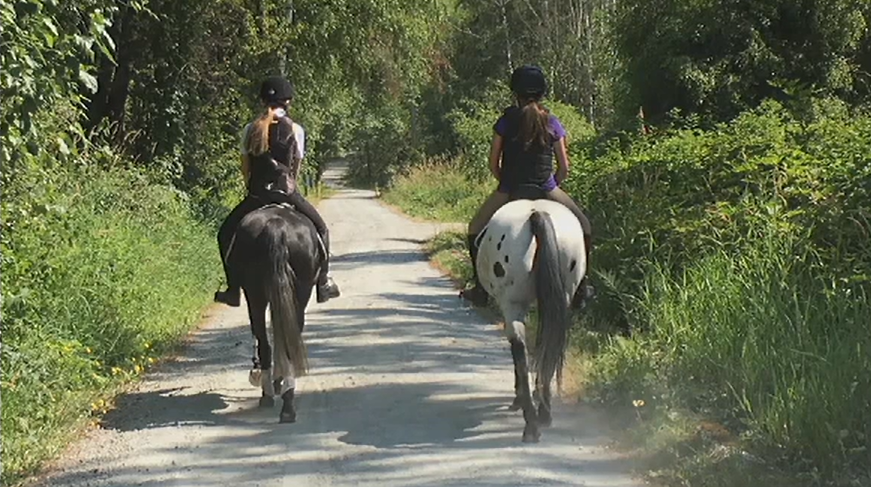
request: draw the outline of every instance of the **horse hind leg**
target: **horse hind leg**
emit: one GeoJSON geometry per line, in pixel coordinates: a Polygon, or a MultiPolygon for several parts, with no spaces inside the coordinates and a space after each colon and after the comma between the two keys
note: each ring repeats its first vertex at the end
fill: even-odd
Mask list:
{"type": "MultiPolygon", "coordinates": [[[[279,417],[279,423],[295,423],[297,415],[296,414],[294,403],[295,387],[289,388],[281,394],[282,400],[282,408],[279,417]]],[[[277,388],[278,386],[279,388],[282,381],[276,381],[277,388]]]]}
{"type": "MultiPolygon", "coordinates": [[[[294,368],[292,363],[285,357],[277,354],[274,358],[276,359],[275,370],[279,370],[286,371],[284,376],[279,377],[275,377],[273,385],[276,395],[280,395],[282,399],[282,405],[279,417],[279,423],[295,423],[297,418],[294,402],[296,381],[294,368]]],[[[295,325],[302,329],[304,326],[304,316],[301,312],[297,317],[298,321],[295,325]]]]}
{"type": "Polygon", "coordinates": [[[260,407],[270,408],[274,406],[274,390],[272,386],[272,378],[271,369],[272,353],[267,332],[265,315],[267,306],[266,297],[257,292],[253,292],[246,287],[245,291],[248,308],[251,330],[255,340],[255,364],[248,376],[253,386],[258,379],[262,392],[259,402],[260,407]]]}
{"type": "MultiPolygon", "coordinates": [[[[296,414],[294,402],[295,398],[295,375],[292,364],[288,364],[287,367],[290,373],[288,378],[276,380],[274,386],[275,390],[281,392],[282,401],[282,408],[279,419],[279,423],[292,423],[296,422],[296,414]]],[[[297,301],[301,310],[297,315],[297,324],[301,334],[305,326],[305,310],[310,300],[312,293],[312,285],[300,284],[297,290],[297,301]]]]}
{"type": "Polygon", "coordinates": [[[542,427],[550,427],[552,424],[552,420],[551,397],[552,397],[550,381],[542,381],[539,376],[537,379],[537,384],[539,391],[538,423],[542,427]]]}
{"type": "Polygon", "coordinates": [[[529,380],[529,373],[525,335],[525,324],[519,320],[512,320],[506,324],[506,331],[509,341],[515,369],[515,391],[516,395],[513,406],[517,404],[523,411],[525,426],[522,437],[522,442],[538,442],[541,436],[538,426],[538,420],[531,392],[529,380]]]}
{"type": "Polygon", "coordinates": [[[282,400],[282,405],[279,417],[279,423],[292,423],[296,422],[296,412],[294,404],[295,394],[295,378],[293,372],[287,377],[279,377],[274,379],[273,387],[277,394],[281,396],[282,400]]]}

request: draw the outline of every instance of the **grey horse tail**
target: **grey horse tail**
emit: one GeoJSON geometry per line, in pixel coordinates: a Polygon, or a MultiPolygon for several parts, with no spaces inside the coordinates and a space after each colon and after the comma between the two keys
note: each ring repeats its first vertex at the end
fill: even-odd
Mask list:
{"type": "Polygon", "coordinates": [[[536,372],[543,382],[549,383],[556,373],[558,386],[561,386],[563,368],[568,340],[568,333],[571,326],[571,318],[566,287],[561,275],[559,251],[553,221],[548,213],[536,211],[529,216],[532,232],[537,243],[537,259],[534,272],[539,318],[534,352],[536,372]]]}
{"type": "Polygon", "coordinates": [[[307,352],[299,327],[301,310],[297,299],[296,278],[290,264],[289,237],[286,232],[286,227],[281,220],[274,219],[267,222],[258,239],[263,239],[269,260],[269,270],[266,282],[266,294],[268,299],[272,324],[275,368],[273,372],[275,378],[286,377],[291,373],[287,370],[279,370],[280,358],[286,358],[288,363],[292,365],[295,378],[303,376],[308,371],[307,352]]]}

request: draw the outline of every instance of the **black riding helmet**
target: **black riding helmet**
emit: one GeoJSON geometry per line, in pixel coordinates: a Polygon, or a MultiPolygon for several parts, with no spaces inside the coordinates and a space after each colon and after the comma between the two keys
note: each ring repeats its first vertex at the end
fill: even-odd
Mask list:
{"type": "Polygon", "coordinates": [[[294,88],[291,82],[281,76],[270,76],[263,81],[260,88],[260,96],[263,101],[267,103],[279,103],[289,99],[293,99],[294,95],[294,88]]]}
{"type": "Polygon", "coordinates": [[[542,97],[547,93],[548,87],[544,73],[540,67],[531,65],[525,65],[515,69],[512,74],[510,82],[510,89],[515,93],[523,96],[542,97]]]}

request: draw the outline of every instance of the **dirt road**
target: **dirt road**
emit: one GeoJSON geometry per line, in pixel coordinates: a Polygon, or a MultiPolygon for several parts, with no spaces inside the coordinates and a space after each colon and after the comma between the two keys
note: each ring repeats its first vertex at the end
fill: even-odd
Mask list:
{"type": "MultiPolygon", "coordinates": [[[[192,335],[189,345],[177,360],[165,363],[147,376],[138,389],[119,398],[119,407],[106,416],[103,427],[76,444],[40,486],[319,486],[323,485],[398,486],[491,486],[539,485],[642,486],[625,473],[629,466],[619,456],[600,447],[597,418],[588,410],[556,402],[553,427],[545,430],[540,444],[521,444],[522,414],[506,410],[514,395],[511,356],[500,330],[459,301],[449,281],[428,265],[419,244],[439,229],[434,224],[416,223],[380,205],[370,191],[343,189],[319,206],[332,231],[335,277],[344,295],[320,306],[312,299],[305,333],[313,373],[297,382],[297,424],[277,424],[278,409],[257,409],[258,391],[247,382],[252,343],[245,308],[216,307],[208,322],[192,335]]],[[[339,165],[325,175],[334,182],[342,169],[339,165]]]]}

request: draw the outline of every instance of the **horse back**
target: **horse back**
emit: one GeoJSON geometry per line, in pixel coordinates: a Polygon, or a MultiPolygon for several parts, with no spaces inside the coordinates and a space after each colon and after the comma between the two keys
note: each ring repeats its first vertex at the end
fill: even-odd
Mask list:
{"type": "Polygon", "coordinates": [[[234,254],[238,252],[242,265],[251,266],[266,258],[266,249],[263,244],[270,240],[282,240],[289,250],[291,265],[297,274],[314,276],[320,256],[317,232],[313,223],[306,217],[292,208],[285,206],[270,205],[251,212],[242,219],[237,230],[234,254]]]}
{"type": "Polygon", "coordinates": [[[535,295],[535,286],[532,276],[537,246],[534,238],[530,217],[534,211],[547,213],[552,221],[561,263],[561,275],[565,283],[574,290],[586,271],[583,231],[579,221],[569,209],[560,203],[548,200],[516,200],[506,204],[495,213],[479,237],[479,247],[477,269],[482,283],[491,295],[518,302],[531,301],[535,295]]]}

